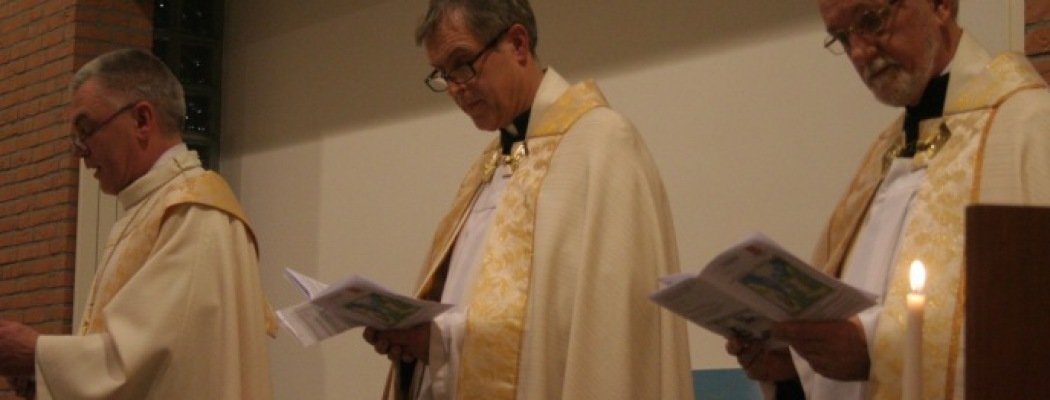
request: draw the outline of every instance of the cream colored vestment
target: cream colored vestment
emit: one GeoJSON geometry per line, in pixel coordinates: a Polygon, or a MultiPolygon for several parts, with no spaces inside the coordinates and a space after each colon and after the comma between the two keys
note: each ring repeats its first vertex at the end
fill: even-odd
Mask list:
{"type": "MultiPolygon", "coordinates": [[[[483,251],[481,270],[472,291],[457,383],[458,399],[624,399],[693,399],[685,323],[657,307],[647,296],[657,288],[658,277],[679,271],[673,224],[662,182],[640,135],[629,121],[608,107],[603,95],[591,81],[571,86],[549,68],[533,103],[526,141],[529,154],[520,161],[500,200],[483,251]]],[[[451,248],[499,144],[491,144],[467,174],[451,210],[440,225],[426,263],[420,297],[440,298],[451,248]]],[[[400,398],[404,393],[391,393],[391,398],[400,398]]]]}
{"type": "Polygon", "coordinates": [[[40,336],[36,358],[38,399],[119,399],[140,400],[225,399],[264,400],[271,398],[267,336],[276,332],[270,309],[261,290],[254,237],[237,200],[221,176],[202,169],[196,153],[184,150],[156,166],[117,195],[126,212],[112,230],[97,272],[79,333],[71,336],[40,336]]]}
{"type": "MultiPolygon", "coordinates": [[[[914,259],[920,259],[927,265],[927,302],[924,323],[924,399],[963,399],[965,298],[963,270],[964,216],[966,205],[982,203],[1050,205],[1050,108],[1050,96],[1045,83],[1022,55],[1004,54],[993,59],[965,32],[950,67],[950,78],[943,117],[922,122],[919,145],[934,144],[932,150],[919,153],[914,161],[928,169],[911,206],[900,241],[899,254],[890,267],[884,303],[874,328],[874,337],[868,338],[872,361],[867,398],[896,400],[900,395],[906,293],[908,289],[907,268],[914,259]]],[[[886,156],[903,139],[901,118],[879,136],[831,217],[814,254],[814,263],[833,276],[840,276],[868,212],[873,195],[885,176],[886,156]]],[[[812,400],[839,398],[832,393],[808,392],[807,397],[812,400]]]]}

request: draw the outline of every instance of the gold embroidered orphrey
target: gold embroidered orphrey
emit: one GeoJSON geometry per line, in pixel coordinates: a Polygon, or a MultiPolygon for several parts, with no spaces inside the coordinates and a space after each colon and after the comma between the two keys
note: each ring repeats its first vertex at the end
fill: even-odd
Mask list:
{"type": "Polygon", "coordinates": [[[447,258],[456,236],[465,221],[473,199],[483,183],[488,182],[499,163],[503,162],[512,168],[513,172],[495,212],[491,232],[482,251],[482,268],[472,290],[473,295],[470,301],[457,384],[457,399],[512,399],[516,398],[533,258],[533,237],[538,197],[552,158],[561,140],[577,120],[593,109],[609,105],[593,81],[585,81],[572,86],[564,93],[532,123],[525,142],[515,148],[509,158],[502,158],[497,141],[489,146],[467,174],[451,211],[440,224],[427,263],[427,272],[417,293],[420,298],[439,299],[447,267],[447,258]]]}
{"type": "Polygon", "coordinates": [[[874,334],[871,385],[873,399],[881,400],[898,399],[901,393],[902,355],[906,310],[905,295],[909,291],[906,265],[918,258],[926,264],[929,278],[926,286],[927,300],[923,330],[923,398],[951,399],[963,397],[963,334],[965,297],[963,272],[964,216],[966,206],[979,200],[984,145],[999,108],[1010,96],[1024,90],[1046,89],[1046,82],[1032,70],[1024,59],[1014,54],[1005,54],[996,58],[962,90],[963,95],[947,103],[944,118],[923,124],[926,154],[917,154],[914,163],[927,166],[926,177],[922,183],[901,240],[902,245],[887,288],[884,307],[874,334]]]}
{"type": "MultiPolygon", "coordinates": [[[[218,174],[209,171],[193,177],[177,178],[183,180],[161,187],[166,193],[150,197],[161,203],[156,205],[139,204],[126,222],[119,235],[109,237],[106,246],[106,257],[98,272],[99,276],[93,283],[79,331],[81,335],[104,332],[106,323],[102,311],[144,264],[151,253],[162,226],[172,207],[184,204],[199,204],[220,210],[240,220],[248,230],[248,234],[254,243],[254,237],[246,217],[231,189],[218,174]]],[[[273,336],[278,328],[267,306],[267,333],[273,336]]]]}
{"type": "Polygon", "coordinates": [[[527,137],[533,150],[519,165],[510,180],[494,216],[492,232],[500,232],[499,240],[488,239],[483,250],[483,265],[474,287],[468,314],[456,396],[461,399],[514,399],[517,394],[521,350],[530,284],[537,202],[541,187],[557,147],[564,135],[579,118],[594,108],[607,106],[607,102],[592,80],[570,87],[536,122],[535,128],[527,137]]]}

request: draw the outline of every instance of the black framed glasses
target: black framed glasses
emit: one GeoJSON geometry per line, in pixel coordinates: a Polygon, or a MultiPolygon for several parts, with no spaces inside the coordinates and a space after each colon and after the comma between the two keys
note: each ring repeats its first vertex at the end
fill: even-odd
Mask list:
{"type": "Polygon", "coordinates": [[[482,56],[497,45],[505,34],[509,31],[510,27],[504,29],[493,38],[470,60],[454,68],[450,71],[446,72],[435,69],[430,73],[424,81],[428,88],[435,92],[443,92],[447,90],[450,83],[463,84],[468,82],[477,76],[477,72],[474,66],[482,56]]]}
{"type": "Polygon", "coordinates": [[[824,47],[833,54],[840,55],[848,52],[851,48],[851,37],[855,34],[870,39],[884,32],[900,0],[890,0],[883,6],[876,9],[867,9],[860,13],[848,29],[829,31],[829,35],[824,41],[824,47]]]}
{"type": "Polygon", "coordinates": [[[132,109],[140,101],[133,101],[120,108],[104,119],[93,127],[88,129],[84,129],[76,122],[72,136],[72,143],[75,151],[78,151],[84,153],[88,152],[88,148],[85,142],[92,136],[111,122],[116,119],[116,117],[123,113],[132,109]]]}

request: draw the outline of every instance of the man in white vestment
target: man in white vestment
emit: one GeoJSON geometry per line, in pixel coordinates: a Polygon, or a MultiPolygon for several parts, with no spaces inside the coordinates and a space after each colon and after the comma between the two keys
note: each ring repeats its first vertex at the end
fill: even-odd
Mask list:
{"type": "Polygon", "coordinates": [[[693,399],[685,323],[658,308],[646,296],[657,288],[659,277],[679,271],[671,216],[661,179],[639,133],[627,119],[611,109],[593,81],[571,85],[551,68],[541,68],[536,57],[536,23],[529,3],[523,0],[434,0],[416,33],[433,71],[425,80],[431,91],[446,92],[480,130],[500,132],[467,173],[449,213],[439,226],[420,281],[418,296],[456,305],[432,323],[401,331],[365,330],[364,338],[395,362],[386,396],[391,399],[624,399],[693,399]]]}
{"type": "Polygon", "coordinates": [[[240,399],[263,400],[271,398],[267,345],[276,327],[259,282],[256,241],[236,197],[221,176],[203,169],[197,154],[188,150],[181,137],[186,112],[182,86],[164,63],[146,51],[129,49],[107,53],[85,64],[73,77],[70,115],[74,153],[93,171],[102,191],[116,196],[124,212],[112,230],[96,273],[83,317],[75,335],[41,335],[23,324],[0,320],[0,374],[10,377],[23,396],[45,399],[240,399]]]}
{"type": "Polygon", "coordinates": [[[922,349],[922,395],[923,399],[961,399],[964,395],[965,327],[963,271],[964,212],[967,205],[979,203],[1050,205],[1050,93],[1045,82],[1021,54],[1003,54],[993,58],[956,24],[957,0],[817,0],[829,34],[825,46],[834,53],[847,55],[869,89],[885,104],[905,108],[905,113],[878,137],[830,219],[814,255],[814,264],[847,283],[878,295],[878,305],[846,321],[796,321],[777,325],[773,336],[789,344],[791,351],[766,349],[760,344],[731,339],[726,347],[754,379],[769,382],[800,380],[807,399],[901,399],[908,266],[918,258],[926,264],[927,274],[922,349]]]}

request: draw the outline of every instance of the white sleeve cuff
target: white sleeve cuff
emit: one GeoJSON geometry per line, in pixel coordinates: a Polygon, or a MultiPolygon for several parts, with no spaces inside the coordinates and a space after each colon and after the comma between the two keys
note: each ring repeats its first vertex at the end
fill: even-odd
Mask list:
{"type": "Polygon", "coordinates": [[[458,369],[460,349],[466,329],[466,310],[452,310],[438,316],[431,324],[428,370],[430,374],[431,389],[436,398],[451,398],[456,378],[455,373],[458,369]]]}
{"type": "Polygon", "coordinates": [[[881,304],[869,308],[861,312],[857,315],[862,327],[864,333],[869,355],[874,354],[873,344],[873,340],[875,328],[878,321],[878,317],[881,313],[883,307],[881,304]]]}

